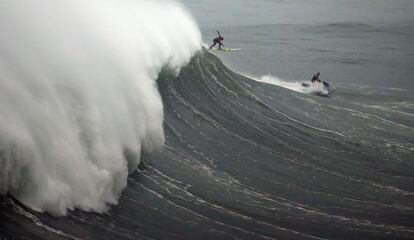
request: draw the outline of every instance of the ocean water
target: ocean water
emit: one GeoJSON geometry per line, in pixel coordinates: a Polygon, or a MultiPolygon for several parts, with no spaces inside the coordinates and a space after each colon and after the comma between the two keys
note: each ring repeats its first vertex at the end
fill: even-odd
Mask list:
{"type": "Polygon", "coordinates": [[[414,239],[414,102],[412,76],[413,4],[409,1],[344,1],[340,0],[290,1],[261,0],[257,1],[183,1],[183,5],[173,1],[85,0],[81,2],[41,0],[31,3],[3,0],[0,10],[0,31],[7,34],[0,41],[0,110],[0,239],[146,239],[150,240],[239,239],[414,239]],[[305,88],[300,85],[319,70],[322,79],[331,83],[336,91],[328,96],[318,87],[305,88]],[[218,28],[222,32],[227,47],[244,49],[232,52],[209,51],[200,47],[209,45],[218,28]]]}
{"type": "Polygon", "coordinates": [[[225,46],[231,48],[243,48],[243,51],[219,54],[225,63],[236,71],[256,76],[271,75],[288,81],[309,80],[315,72],[321,72],[321,78],[336,85],[348,84],[369,85],[375,87],[407,88],[412,90],[414,86],[413,78],[414,74],[414,19],[412,15],[414,4],[409,0],[386,1],[336,0],[331,1],[323,0],[308,1],[304,0],[282,1],[270,1],[266,0],[250,1],[237,0],[233,1],[193,1],[183,0],[197,20],[203,33],[203,40],[208,46],[216,34],[216,30],[220,30],[225,39],[225,46]]]}

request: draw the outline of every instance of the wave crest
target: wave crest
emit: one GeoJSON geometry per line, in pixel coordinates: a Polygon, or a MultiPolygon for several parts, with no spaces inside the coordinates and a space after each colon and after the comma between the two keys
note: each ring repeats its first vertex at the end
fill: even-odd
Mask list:
{"type": "Polygon", "coordinates": [[[2,35],[0,42],[0,110],[3,114],[0,123],[0,192],[4,194],[8,192],[33,209],[59,215],[67,214],[67,210],[77,208],[102,212],[107,208],[107,204],[115,204],[119,195],[126,184],[128,172],[134,170],[139,163],[141,151],[152,151],[161,147],[164,142],[163,127],[163,107],[155,81],[162,67],[166,65],[176,69],[189,61],[194,52],[201,48],[201,35],[195,23],[180,4],[173,1],[111,0],[58,1],[50,0],[29,1],[3,0],[0,9],[0,28],[2,35]]]}

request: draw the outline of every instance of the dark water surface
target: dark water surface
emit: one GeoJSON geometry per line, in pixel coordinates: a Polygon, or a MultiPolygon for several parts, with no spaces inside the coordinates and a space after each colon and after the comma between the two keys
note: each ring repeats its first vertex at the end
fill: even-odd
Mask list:
{"type": "Polygon", "coordinates": [[[210,44],[211,39],[215,37],[216,30],[220,29],[224,37],[226,46],[231,47],[241,47],[244,51],[220,54],[227,65],[238,72],[258,76],[270,74],[289,81],[308,79],[316,72],[322,72],[321,78],[337,85],[353,83],[363,85],[414,89],[414,18],[412,14],[414,7],[413,2],[408,0],[386,1],[337,0],[329,1],[325,0],[307,1],[302,0],[286,1],[270,1],[266,0],[252,1],[195,1],[185,0],[184,2],[194,15],[202,30],[205,42],[210,44]]]}

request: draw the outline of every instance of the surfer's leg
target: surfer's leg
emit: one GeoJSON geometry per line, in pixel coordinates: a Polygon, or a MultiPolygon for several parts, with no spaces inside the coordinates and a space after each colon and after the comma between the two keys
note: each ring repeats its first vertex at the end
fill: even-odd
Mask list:
{"type": "Polygon", "coordinates": [[[214,42],[213,45],[211,45],[209,49],[210,49],[216,45],[216,42],[214,42]]]}

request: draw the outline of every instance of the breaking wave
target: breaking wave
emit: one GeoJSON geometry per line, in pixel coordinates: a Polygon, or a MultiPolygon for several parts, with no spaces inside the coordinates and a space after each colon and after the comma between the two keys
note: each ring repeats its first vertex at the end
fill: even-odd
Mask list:
{"type": "Polygon", "coordinates": [[[131,174],[118,205],[112,207],[108,214],[91,214],[75,210],[62,219],[25,208],[9,196],[0,196],[0,238],[13,239],[158,239],[264,239],[413,239],[414,193],[413,177],[414,121],[412,117],[414,102],[411,92],[368,88],[341,87],[340,92],[331,98],[300,94],[281,87],[261,83],[231,71],[216,56],[202,49],[175,75],[168,71],[161,71],[157,80],[157,86],[163,101],[165,145],[161,151],[144,156],[138,170],[131,174]]]}
{"type": "Polygon", "coordinates": [[[163,121],[163,106],[155,81],[164,65],[176,70],[189,61],[192,55],[201,48],[201,35],[195,23],[182,6],[174,1],[110,0],[59,1],[49,0],[29,1],[3,0],[0,5],[0,89],[0,110],[2,114],[0,121],[0,194],[9,193],[31,208],[40,211],[47,211],[55,215],[63,215],[75,208],[100,212],[104,211],[108,204],[115,204],[127,181],[128,172],[133,171],[139,163],[141,152],[159,149],[164,144],[163,121]]]}

